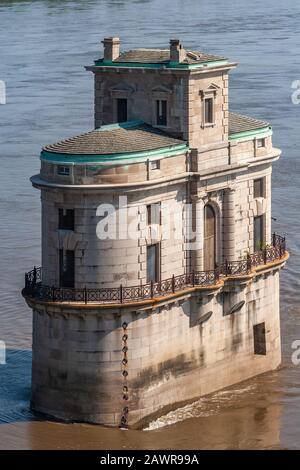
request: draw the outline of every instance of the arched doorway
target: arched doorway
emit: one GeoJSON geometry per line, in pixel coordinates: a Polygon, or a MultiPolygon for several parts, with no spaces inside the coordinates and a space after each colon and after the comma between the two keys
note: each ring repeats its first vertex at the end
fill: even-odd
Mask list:
{"type": "Polygon", "coordinates": [[[204,208],[204,243],[203,247],[204,253],[204,271],[215,269],[216,265],[216,217],[215,212],[213,208],[209,203],[204,208]]]}

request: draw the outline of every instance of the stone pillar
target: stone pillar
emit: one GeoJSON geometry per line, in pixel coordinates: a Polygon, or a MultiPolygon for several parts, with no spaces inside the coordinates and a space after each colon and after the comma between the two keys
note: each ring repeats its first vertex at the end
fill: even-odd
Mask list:
{"type": "Polygon", "coordinates": [[[227,259],[229,261],[234,261],[236,258],[236,247],[235,212],[235,189],[229,188],[224,191],[223,212],[223,260],[227,259]]]}

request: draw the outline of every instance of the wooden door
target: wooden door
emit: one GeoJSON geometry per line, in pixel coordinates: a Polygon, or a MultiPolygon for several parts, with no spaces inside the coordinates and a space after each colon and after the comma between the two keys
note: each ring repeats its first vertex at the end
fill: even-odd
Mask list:
{"type": "Polygon", "coordinates": [[[263,226],[263,216],[256,216],[258,217],[254,217],[254,251],[259,251],[263,249],[264,245],[263,226]]]}
{"type": "Polygon", "coordinates": [[[206,205],[204,209],[204,271],[215,269],[216,265],[216,219],[214,209],[210,205],[206,205]]]}
{"type": "Polygon", "coordinates": [[[157,244],[149,245],[147,247],[147,281],[148,283],[152,281],[154,282],[158,282],[160,277],[160,247],[159,243],[155,243],[157,244]]]}
{"type": "Polygon", "coordinates": [[[59,249],[59,258],[60,280],[60,287],[67,288],[74,288],[75,280],[75,258],[73,250],[67,250],[59,249]]]}
{"type": "Polygon", "coordinates": [[[127,121],[127,99],[117,99],[117,122],[121,123],[127,121]]]}

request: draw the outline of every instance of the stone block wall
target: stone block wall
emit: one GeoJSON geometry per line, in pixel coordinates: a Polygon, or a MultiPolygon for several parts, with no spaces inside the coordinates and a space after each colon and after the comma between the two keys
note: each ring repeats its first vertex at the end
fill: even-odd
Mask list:
{"type": "Polygon", "coordinates": [[[128,120],[141,119],[150,124],[155,126],[155,99],[161,99],[166,100],[168,109],[167,126],[161,128],[169,133],[187,140],[191,148],[197,148],[204,144],[215,142],[227,141],[228,135],[228,71],[216,71],[202,70],[198,71],[158,70],[144,69],[140,70],[116,68],[112,70],[104,68],[94,68],[95,80],[95,127],[97,128],[104,124],[117,123],[116,106],[116,98],[126,98],[128,103],[128,120]],[[214,97],[214,112],[215,120],[212,125],[204,125],[204,97],[214,97]]]}
{"type": "Polygon", "coordinates": [[[104,124],[109,124],[117,122],[117,118],[115,102],[117,98],[126,98],[128,101],[127,113],[128,111],[128,120],[133,120],[140,119],[152,125],[155,125],[155,100],[160,98],[168,101],[168,125],[163,129],[170,133],[179,136],[183,136],[183,124],[186,118],[183,106],[183,98],[187,84],[186,78],[187,74],[183,71],[176,71],[176,72],[146,69],[137,70],[120,68],[116,70],[115,66],[112,71],[107,68],[99,69],[95,70],[95,129],[104,124]]]}
{"type": "Polygon", "coordinates": [[[207,70],[205,74],[193,73],[190,78],[189,82],[188,95],[187,99],[188,103],[188,141],[191,148],[198,148],[205,144],[228,141],[228,72],[211,72],[211,74],[207,70]],[[214,114],[215,120],[212,125],[204,124],[204,101],[205,97],[214,97],[214,114]]]}
{"type": "MultiPolygon", "coordinates": [[[[226,259],[233,261],[243,258],[250,252],[254,252],[253,239],[253,222],[255,216],[264,215],[264,233],[266,242],[271,243],[271,167],[269,163],[241,171],[234,177],[209,175],[201,178],[196,187],[196,195],[194,196],[195,210],[192,220],[187,220],[183,205],[190,198],[185,183],[162,184],[150,189],[141,188],[137,191],[114,188],[106,190],[73,191],[67,190],[56,191],[43,189],[42,194],[42,261],[44,269],[44,282],[50,285],[58,285],[59,278],[58,265],[58,250],[62,248],[75,250],[76,272],[76,287],[116,287],[146,283],[146,248],[148,244],[160,243],[161,257],[161,279],[181,274],[192,268],[198,270],[203,270],[203,213],[205,204],[210,203],[214,207],[216,218],[217,264],[222,263],[226,259]],[[137,216],[139,222],[132,240],[128,235],[126,222],[118,222],[115,239],[100,240],[97,235],[97,226],[101,219],[96,210],[101,203],[119,207],[119,196],[128,196],[128,205],[136,210],[129,222],[137,216]],[[58,208],[75,209],[75,232],[58,230],[58,208]],[[162,213],[162,226],[148,228],[146,221],[146,206],[160,202],[162,213]],[[195,228],[197,224],[198,244],[190,247],[186,243],[186,229],[191,226],[195,228]],[[253,181],[258,178],[264,178],[264,197],[255,199],[253,189],[253,181]]],[[[168,167],[170,172],[172,167],[171,162],[168,167]]]]}
{"type": "Polygon", "coordinates": [[[235,230],[236,236],[235,240],[236,244],[236,254],[240,256],[244,255],[248,252],[253,252],[255,248],[254,245],[254,217],[261,215],[264,217],[264,237],[267,244],[271,244],[271,165],[264,165],[266,166],[254,167],[249,171],[245,172],[237,177],[235,182],[236,198],[235,196],[236,205],[235,209],[236,217],[235,230]],[[264,197],[255,199],[253,190],[254,180],[262,177],[264,181],[264,197]]]}
{"type": "Polygon", "coordinates": [[[178,176],[182,176],[188,169],[187,163],[188,157],[184,152],[183,154],[165,157],[163,158],[157,157],[158,165],[157,169],[151,169],[151,161],[156,159],[151,156],[151,160],[146,158],[143,162],[117,164],[112,161],[110,165],[106,165],[94,163],[86,164],[78,164],[70,166],[70,176],[57,175],[57,165],[42,160],[41,167],[41,177],[46,181],[52,183],[73,185],[110,184],[114,185],[132,183],[137,183],[144,182],[148,180],[152,180],[178,176]]]}
{"type": "Polygon", "coordinates": [[[186,271],[186,257],[184,245],[184,236],[183,206],[186,197],[185,186],[177,184],[155,189],[150,192],[145,190],[134,192],[91,192],[61,191],[57,192],[42,190],[42,249],[43,283],[52,286],[59,286],[59,249],[75,250],[75,286],[79,288],[87,287],[89,288],[131,286],[147,283],[147,244],[160,243],[161,257],[161,279],[170,278],[173,274],[180,275],[186,271]],[[100,239],[101,233],[105,236],[105,223],[100,234],[99,225],[103,218],[97,210],[98,206],[103,207],[102,215],[106,216],[106,205],[116,209],[116,232],[111,235],[116,238],[100,239]],[[58,208],[75,209],[75,225],[74,232],[67,230],[58,230],[58,208]],[[146,205],[161,203],[163,226],[150,228],[146,221],[146,205]],[[119,197],[128,197],[127,201],[130,211],[127,224],[125,219],[120,219],[119,197]],[[131,223],[133,228],[130,233],[126,230],[131,223]]]}
{"type": "Polygon", "coordinates": [[[240,163],[244,163],[252,160],[256,158],[266,157],[268,154],[272,154],[273,150],[272,143],[272,138],[272,136],[265,137],[265,147],[257,148],[257,139],[253,138],[254,139],[243,140],[243,139],[236,141],[231,142],[230,155],[232,165],[233,164],[240,163]]]}
{"type": "Polygon", "coordinates": [[[74,308],[70,305],[34,305],[33,346],[32,406],[36,410],[65,419],[98,423],[116,426],[120,424],[124,406],[128,407],[128,424],[132,426],[145,420],[149,415],[158,414],[188,400],[193,400],[263,372],[274,369],[280,364],[279,287],[279,273],[277,269],[260,275],[245,283],[230,283],[214,293],[205,292],[164,302],[152,309],[128,307],[121,309],[74,308]],[[253,326],[265,322],[266,338],[266,355],[254,355],[253,326]],[[128,375],[124,378],[123,332],[127,335],[126,371],[128,375]],[[230,314],[228,308],[240,301],[246,302],[239,311],[230,314]],[[123,387],[126,382],[128,400],[124,401],[123,387]],[[227,295],[226,303],[223,295],[227,295]]]}

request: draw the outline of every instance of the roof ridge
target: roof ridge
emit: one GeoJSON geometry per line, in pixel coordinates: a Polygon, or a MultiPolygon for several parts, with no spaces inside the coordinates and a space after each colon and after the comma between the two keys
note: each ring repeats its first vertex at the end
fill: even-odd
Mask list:
{"type": "Polygon", "coordinates": [[[130,51],[137,51],[135,50],[144,51],[166,51],[170,52],[171,51],[167,48],[155,48],[139,47],[141,48],[136,48],[121,52],[121,54],[124,53],[126,53],[130,51]]]}

